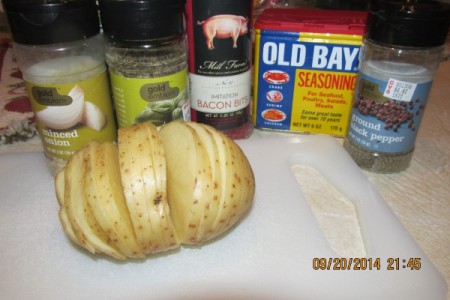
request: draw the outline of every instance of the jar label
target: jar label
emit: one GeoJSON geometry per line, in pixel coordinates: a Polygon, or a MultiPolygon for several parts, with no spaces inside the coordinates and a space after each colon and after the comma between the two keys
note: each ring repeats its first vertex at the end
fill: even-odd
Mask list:
{"type": "Polygon", "coordinates": [[[386,97],[395,100],[405,101],[408,102],[413,98],[415,89],[417,88],[417,84],[413,83],[410,83],[394,79],[389,79],[383,94],[385,98],[386,97]]]}
{"type": "Polygon", "coordinates": [[[249,120],[248,115],[249,104],[251,99],[251,70],[238,75],[221,77],[214,77],[202,76],[194,74],[190,74],[191,90],[191,105],[194,112],[196,121],[202,123],[206,123],[220,130],[225,130],[235,128],[244,124],[249,120]]]}
{"type": "Polygon", "coordinates": [[[173,120],[190,120],[190,105],[187,87],[188,83],[187,70],[184,70],[168,76],[153,78],[130,78],[110,72],[112,90],[118,123],[120,127],[126,127],[139,122],[149,121],[158,126],[162,125],[173,120]]]}
{"type": "Polygon", "coordinates": [[[117,137],[117,130],[110,96],[107,72],[105,71],[98,75],[85,80],[62,84],[41,84],[25,81],[33,110],[36,116],[38,128],[43,144],[45,153],[48,157],[66,160],[70,158],[76,150],[80,149],[84,144],[92,140],[105,141],[115,141],[117,137]]]}
{"type": "Polygon", "coordinates": [[[190,0],[187,4],[188,9],[187,14],[187,30],[190,37],[189,44],[190,51],[189,66],[189,72],[206,76],[220,76],[235,75],[250,70],[251,28],[252,0],[233,0],[229,1],[217,0],[190,0]]]}
{"type": "Polygon", "coordinates": [[[364,148],[374,151],[394,153],[408,152],[414,148],[417,133],[424,111],[425,105],[431,86],[432,82],[428,81],[420,83],[411,83],[398,80],[392,78],[386,81],[377,79],[361,72],[355,92],[348,139],[364,148]]]}

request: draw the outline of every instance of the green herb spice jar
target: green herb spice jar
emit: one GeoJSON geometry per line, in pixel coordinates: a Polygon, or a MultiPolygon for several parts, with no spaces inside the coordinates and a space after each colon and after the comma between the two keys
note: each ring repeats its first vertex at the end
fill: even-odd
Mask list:
{"type": "Polygon", "coordinates": [[[99,0],[101,21],[106,42],[105,49],[117,119],[119,127],[126,127],[132,124],[148,121],[158,126],[162,125],[173,120],[190,120],[190,103],[188,94],[187,49],[184,25],[184,0],[99,0]]]}
{"type": "Polygon", "coordinates": [[[91,140],[106,141],[115,141],[117,137],[117,129],[113,109],[104,55],[104,42],[101,35],[97,9],[95,0],[4,0],[3,3],[13,37],[15,53],[26,84],[31,104],[36,117],[38,129],[50,169],[54,175],[62,168],[75,151],[91,140]]]}
{"type": "Polygon", "coordinates": [[[366,36],[362,47],[358,77],[354,95],[353,106],[347,137],[344,143],[345,148],[361,168],[378,173],[393,173],[403,171],[409,167],[413,154],[417,134],[435,73],[443,57],[443,50],[450,23],[450,6],[433,0],[378,0],[371,2],[369,12],[366,36]]]}

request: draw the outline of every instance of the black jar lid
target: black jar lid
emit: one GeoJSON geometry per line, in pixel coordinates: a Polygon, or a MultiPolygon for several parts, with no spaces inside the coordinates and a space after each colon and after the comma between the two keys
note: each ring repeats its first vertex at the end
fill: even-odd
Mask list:
{"type": "Polygon", "coordinates": [[[450,21],[450,5],[440,2],[432,0],[372,0],[370,4],[367,25],[367,38],[384,44],[400,46],[415,47],[432,47],[444,45],[448,33],[450,21]]]}
{"type": "Polygon", "coordinates": [[[111,40],[123,42],[140,42],[168,38],[184,33],[184,10],[185,0],[99,0],[100,13],[103,32],[106,37],[111,40]]]}
{"type": "Polygon", "coordinates": [[[43,45],[70,42],[80,40],[94,36],[100,32],[100,28],[97,9],[95,0],[3,0],[3,5],[6,17],[7,17],[13,40],[18,43],[30,45],[43,45]]]}

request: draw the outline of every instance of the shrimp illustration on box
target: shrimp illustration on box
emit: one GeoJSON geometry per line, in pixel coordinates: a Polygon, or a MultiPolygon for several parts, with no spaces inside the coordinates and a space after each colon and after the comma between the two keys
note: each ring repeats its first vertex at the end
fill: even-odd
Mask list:
{"type": "Polygon", "coordinates": [[[197,21],[197,24],[202,26],[203,32],[206,39],[206,43],[209,50],[213,50],[214,46],[213,42],[214,38],[218,38],[223,39],[232,37],[233,43],[233,48],[237,48],[237,41],[239,36],[247,34],[248,30],[248,19],[242,16],[232,15],[222,14],[224,15],[216,15],[211,17],[204,21],[197,21]]]}

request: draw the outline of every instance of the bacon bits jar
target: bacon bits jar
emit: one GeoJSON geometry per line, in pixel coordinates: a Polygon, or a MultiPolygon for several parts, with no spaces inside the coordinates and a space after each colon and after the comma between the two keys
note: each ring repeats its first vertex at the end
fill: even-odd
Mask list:
{"type": "Polygon", "coordinates": [[[251,55],[252,43],[251,36],[253,21],[253,0],[186,0],[186,25],[188,38],[189,54],[188,62],[192,121],[207,124],[221,131],[230,138],[241,139],[249,137],[253,129],[253,123],[250,116],[251,108],[251,55]]]}

